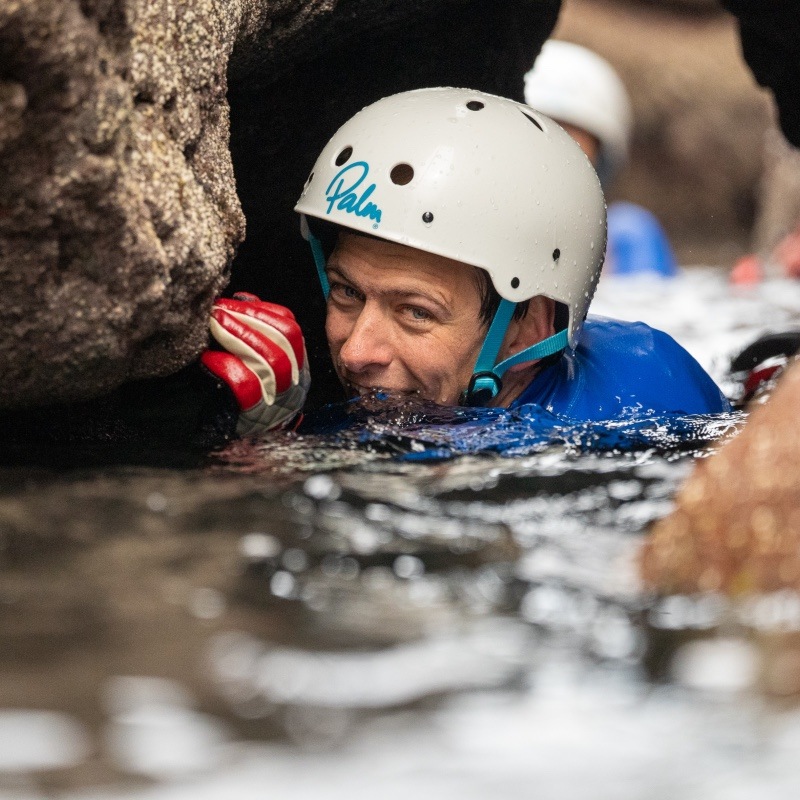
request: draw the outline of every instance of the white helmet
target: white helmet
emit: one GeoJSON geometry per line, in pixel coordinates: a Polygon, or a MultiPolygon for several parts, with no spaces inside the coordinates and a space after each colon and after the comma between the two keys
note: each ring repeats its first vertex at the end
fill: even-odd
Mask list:
{"type": "Polygon", "coordinates": [[[597,169],[604,186],[608,183],[627,160],[632,123],[632,114],[628,94],[619,76],[610,64],[599,55],[579,45],[559,40],[548,40],[544,45],[532,68],[525,76],[525,100],[527,104],[557,120],[588,131],[600,141],[600,151],[597,169]]]}
{"type": "MultiPolygon", "coordinates": [[[[504,303],[499,311],[486,339],[499,337],[491,368],[515,304],[541,294],[563,303],[569,308],[569,326],[553,353],[569,344],[575,346],[601,271],[605,247],[606,225],[605,204],[597,175],[583,152],[565,131],[550,119],[517,102],[469,89],[432,88],[409,91],[385,98],[361,110],[335,133],[317,160],[295,208],[302,216],[302,233],[310,241],[325,289],[324,263],[319,242],[310,231],[306,217],[312,217],[485,269],[504,303]]],[[[549,354],[541,349],[515,363],[549,354]]]]}

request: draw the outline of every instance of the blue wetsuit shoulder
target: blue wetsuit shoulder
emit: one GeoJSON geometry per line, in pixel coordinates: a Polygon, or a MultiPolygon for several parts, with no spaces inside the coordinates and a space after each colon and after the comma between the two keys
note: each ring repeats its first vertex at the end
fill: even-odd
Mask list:
{"type": "Polygon", "coordinates": [[[602,420],[670,413],[700,414],[730,411],[729,403],[711,378],[692,356],[670,336],[641,322],[627,322],[591,316],[585,323],[579,344],[575,351],[566,350],[558,361],[538,374],[511,407],[534,403],[556,414],[580,420],[602,420]]]}

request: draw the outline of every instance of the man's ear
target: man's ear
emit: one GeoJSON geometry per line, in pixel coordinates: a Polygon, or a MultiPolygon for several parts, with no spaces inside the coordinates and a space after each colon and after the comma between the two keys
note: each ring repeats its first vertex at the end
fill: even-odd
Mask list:
{"type": "MultiPolygon", "coordinates": [[[[499,356],[499,361],[507,358],[533,345],[554,334],[555,301],[542,295],[530,299],[527,313],[520,319],[512,319],[503,342],[499,356]]],[[[527,362],[509,369],[513,370],[527,367],[527,362]]]]}

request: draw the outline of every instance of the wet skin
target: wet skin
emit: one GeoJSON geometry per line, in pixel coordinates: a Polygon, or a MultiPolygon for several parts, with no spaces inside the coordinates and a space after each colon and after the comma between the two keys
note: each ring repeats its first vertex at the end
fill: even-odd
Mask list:
{"type": "MultiPolygon", "coordinates": [[[[477,269],[460,262],[383,240],[342,233],[328,262],[327,271],[331,289],[327,309],[326,332],[335,370],[351,397],[375,389],[417,394],[442,405],[455,405],[469,381],[487,329],[478,316],[481,303],[477,269]]],[[[511,323],[500,354],[502,359],[553,333],[553,300],[535,297],[525,318],[511,323]]],[[[505,406],[514,400],[531,380],[538,367],[533,363],[512,368],[505,376],[503,389],[491,405],[505,406]]]]}

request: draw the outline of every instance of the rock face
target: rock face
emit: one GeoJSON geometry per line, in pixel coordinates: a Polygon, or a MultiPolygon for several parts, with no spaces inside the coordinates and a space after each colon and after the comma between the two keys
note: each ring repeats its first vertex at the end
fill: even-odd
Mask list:
{"type": "Polygon", "coordinates": [[[46,403],[100,394],[128,379],[172,373],[194,356],[206,339],[205,318],[212,299],[225,286],[227,268],[244,233],[244,219],[235,192],[229,151],[225,71],[236,28],[235,19],[210,1],[190,4],[145,0],[118,3],[111,0],[12,0],[0,6],[0,251],[1,407],[46,403]]]}
{"type": "Polygon", "coordinates": [[[800,404],[800,362],[784,375],[771,399],[753,413],[742,433],[715,455],[698,463],[692,475],[677,496],[677,507],[672,514],[655,525],[643,553],[642,572],[647,585],[662,593],[691,593],[703,591],[722,591],[734,596],[789,588],[800,590],[800,430],[796,416],[800,404]]]}
{"type": "MultiPolygon", "coordinates": [[[[449,82],[521,97],[521,75],[554,25],[560,0],[501,0],[488,6],[477,0],[348,0],[289,0],[279,3],[257,0],[179,2],[166,0],[8,0],[0,6],[0,309],[0,409],[73,400],[100,395],[128,380],[172,373],[196,356],[207,340],[206,320],[212,299],[224,288],[245,227],[236,182],[246,211],[251,239],[237,270],[237,283],[298,308],[299,315],[309,317],[309,286],[288,269],[300,260],[292,206],[315,154],[337,126],[360,107],[382,95],[414,86],[449,82]],[[235,117],[234,160],[229,152],[228,78],[235,117]]],[[[307,324],[311,354],[324,348],[320,328],[307,324]]]]}

